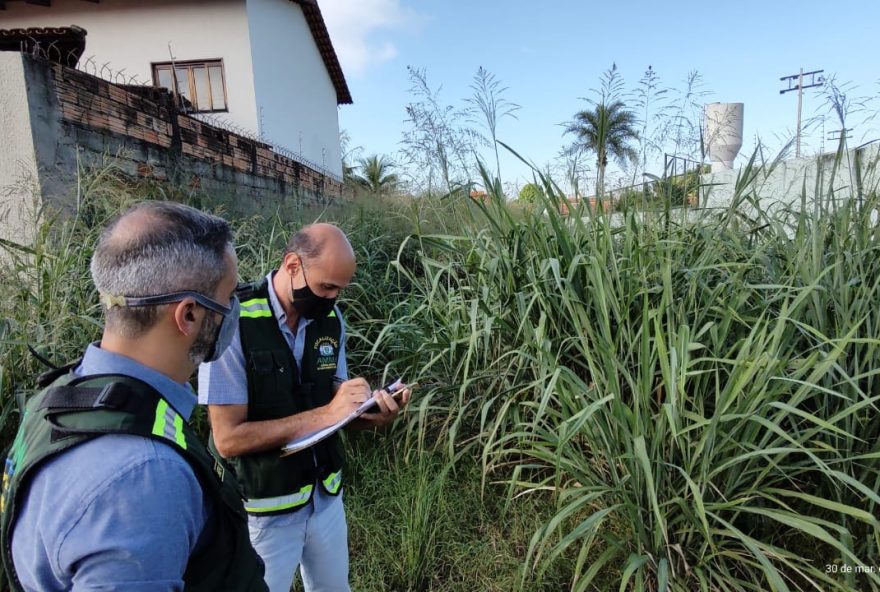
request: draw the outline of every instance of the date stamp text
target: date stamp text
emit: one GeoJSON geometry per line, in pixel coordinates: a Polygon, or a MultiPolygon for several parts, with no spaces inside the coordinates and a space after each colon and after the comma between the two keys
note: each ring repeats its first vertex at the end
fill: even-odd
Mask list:
{"type": "Polygon", "coordinates": [[[836,564],[825,564],[825,573],[834,574],[839,573],[844,574],[848,573],[859,574],[873,574],[880,573],[880,566],[864,565],[836,564]]]}

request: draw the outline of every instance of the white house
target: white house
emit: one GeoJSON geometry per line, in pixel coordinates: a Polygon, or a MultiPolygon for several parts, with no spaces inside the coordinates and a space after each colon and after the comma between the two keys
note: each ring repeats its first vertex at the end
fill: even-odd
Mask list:
{"type": "Polygon", "coordinates": [[[342,171],[337,105],[353,101],[316,0],[0,0],[0,29],[79,26],[87,32],[83,60],[91,59],[98,68],[107,67],[126,76],[167,87],[173,87],[190,101],[197,112],[208,113],[254,133],[341,177],[342,171]]]}

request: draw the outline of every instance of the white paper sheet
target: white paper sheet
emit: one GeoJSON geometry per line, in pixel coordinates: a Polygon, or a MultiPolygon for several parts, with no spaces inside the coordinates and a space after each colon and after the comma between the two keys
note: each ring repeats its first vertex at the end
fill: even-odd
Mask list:
{"type": "MultiPolygon", "coordinates": [[[[282,456],[293,454],[311,446],[325,439],[333,434],[358,417],[367,412],[375,412],[379,411],[375,398],[371,397],[345,418],[332,425],[315,432],[288,442],[282,449],[282,456]],[[376,409],[371,410],[375,405],[376,409]]],[[[394,391],[403,385],[400,379],[399,379],[385,388],[390,392],[394,391]]]]}

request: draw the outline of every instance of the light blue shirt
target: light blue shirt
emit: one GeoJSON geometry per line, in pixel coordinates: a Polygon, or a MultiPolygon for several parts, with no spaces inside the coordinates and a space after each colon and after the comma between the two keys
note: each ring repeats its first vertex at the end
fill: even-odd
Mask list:
{"type": "MultiPolygon", "coordinates": [[[[217,361],[200,365],[198,376],[198,402],[204,405],[243,405],[248,403],[248,393],[245,363],[238,326],[230,345],[217,361]]],[[[295,335],[287,325],[287,316],[274,290],[272,279],[274,272],[270,272],[266,277],[269,284],[269,302],[280,329],[293,354],[299,368],[303,356],[306,329],[312,320],[299,317],[295,335]]],[[[338,308],[337,313],[342,326],[337,364],[336,376],[343,380],[348,379],[345,344],[346,338],[344,322],[338,308]]]]}
{"type": "MultiPolygon", "coordinates": [[[[196,549],[212,511],[190,464],[170,446],[149,438],[127,435],[105,435],[83,443],[53,458],[35,472],[17,516],[12,537],[12,554],[16,570],[25,590],[42,592],[67,591],[175,591],[184,589],[182,577],[191,554],[196,549]]],[[[196,402],[191,388],[129,358],[100,349],[97,344],[91,344],[75,374],[80,375],[111,373],[135,377],[154,387],[187,422],[196,402]]]]}

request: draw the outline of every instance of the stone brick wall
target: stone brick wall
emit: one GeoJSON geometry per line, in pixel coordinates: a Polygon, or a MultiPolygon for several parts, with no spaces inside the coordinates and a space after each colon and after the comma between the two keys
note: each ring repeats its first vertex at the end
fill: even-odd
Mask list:
{"type": "Polygon", "coordinates": [[[168,107],[169,102],[160,90],[148,88],[154,95],[149,99],[125,88],[58,64],[48,64],[61,114],[64,121],[96,130],[104,130],[132,139],[151,143],[166,148],[171,148],[173,135],[172,114],[168,107]]]}
{"type": "Polygon", "coordinates": [[[340,181],[288,156],[274,151],[272,146],[215,126],[178,111],[170,94],[160,88],[119,85],[64,66],[23,55],[31,124],[43,199],[63,207],[72,200],[78,167],[100,166],[110,157],[123,172],[132,177],[145,177],[182,186],[214,198],[238,213],[271,213],[278,208],[326,204],[344,194],[340,181]]]}

